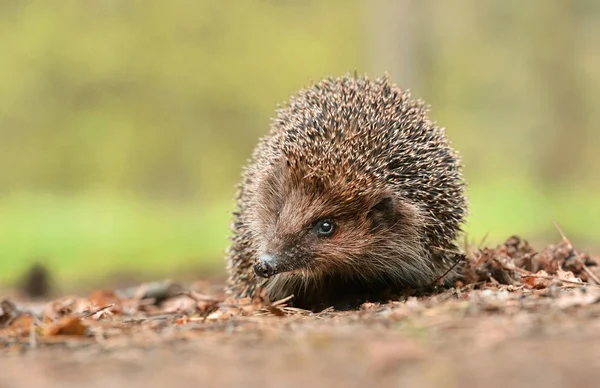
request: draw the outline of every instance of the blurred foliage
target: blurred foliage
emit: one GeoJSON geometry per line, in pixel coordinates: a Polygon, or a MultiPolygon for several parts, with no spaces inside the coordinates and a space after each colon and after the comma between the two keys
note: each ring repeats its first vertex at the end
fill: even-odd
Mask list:
{"type": "Polygon", "coordinates": [[[357,70],[375,77],[388,70],[391,80],[432,105],[432,117],[444,126],[464,158],[472,205],[468,229],[470,237],[477,240],[489,231],[489,240],[497,241],[512,233],[526,233],[537,239],[553,237],[552,219],[560,223],[573,240],[600,244],[598,196],[600,169],[599,145],[600,55],[596,42],[600,32],[600,3],[592,0],[478,1],[311,0],[231,1],[63,1],[51,2],[0,1],[0,193],[0,281],[12,279],[33,259],[47,260],[65,280],[102,274],[118,269],[168,271],[204,264],[222,266],[232,199],[241,168],[259,137],[265,134],[275,107],[298,89],[325,76],[357,70]]]}
{"type": "Polygon", "coordinates": [[[348,12],[336,12],[342,2],[230,2],[191,1],[165,7],[161,1],[116,1],[4,2],[1,10],[0,43],[4,49],[4,59],[0,62],[2,149],[0,163],[11,168],[0,177],[2,190],[35,189],[77,192],[98,186],[132,190],[139,194],[173,198],[222,199],[222,188],[229,187],[259,135],[263,133],[275,105],[312,78],[319,78],[324,71],[339,73],[358,61],[359,49],[339,51],[335,48],[360,39],[360,31],[355,28],[358,18],[356,7],[343,7],[348,12]]]}

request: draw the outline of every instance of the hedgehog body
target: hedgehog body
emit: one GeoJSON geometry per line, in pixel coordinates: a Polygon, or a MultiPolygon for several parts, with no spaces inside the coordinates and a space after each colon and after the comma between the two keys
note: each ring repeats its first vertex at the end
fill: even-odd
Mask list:
{"type": "Polygon", "coordinates": [[[386,78],[375,80],[348,75],[335,79],[329,78],[302,90],[277,112],[268,135],[261,139],[244,171],[237,197],[238,210],[234,215],[232,244],[228,253],[228,292],[234,297],[252,297],[263,288],[270,301],[294,295],[293,302],[298,307],[318,309],[353,298],[364,299],[383,290],[426,287],[450,269],[458,252],[455,241],[466,216],[466,202],[459,158],[447,139],[444,131],[429,120],[425,105],[390,83],[386,78]]]}

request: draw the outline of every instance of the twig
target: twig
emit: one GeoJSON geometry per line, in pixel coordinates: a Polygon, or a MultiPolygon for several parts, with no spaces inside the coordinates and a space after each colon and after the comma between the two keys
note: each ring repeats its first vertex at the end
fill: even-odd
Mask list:
{"type": "MultiPolygon", "coordinates": [[[[580,258],[578,258],[581,264],[583,269],[594,282],[596,285],[600,285],[600,280],[585,264],[580,258]]],[[[553,224],[556,229],[561,237],[563,241],[571,245],[570,241],[562,230],[554,220],[553,224]]],[[[573,252],[570,253],[573,254],[573,252]]]]}
{"type": "Polygon", "coordinates": [[[489,236],[489,232],[486,232],[482,239],[481,240],[478,246],[478,250],[481,250],[484,244],[489,236]]]}
{"type": "Polygon", "coordinates": [[[183,289],[180,285],[167,279],[162,281],[146,283],[118,291],[117,293],[122,295],[129,299],[141,300],[144,299],[153,299],[162,300],[176,295],[183,289]]]}
{"type": "Polygon", "coordinates": [[[32,349],[34,349],[38,347],[38,340],[37,333],[35,329],[36,328],[35,324],[35,320],[32,320],[29,330],[29,344],[32,349]]]}
{"type": "Polygon", "coordinates": [[[213,297],[207,296],[194,291],[188,290],[184,291],[181,291],[178,295],[182,296],[186,296],[197,302],[220,302],[220,300],[213,297]]]}
{"type": "Polygon", "coordinates": [[[560,227],[559,227],[557,222],[555,221],[553,221],[554,226],[557,231],[561,237],[563,241],[570,244],[570,241],[566,236],[560,227]]]}
{"type": "Polygon", "coordinates": [[[453,265],[448,269],[440,276],[435,279],[429,286],[430,288],[435,286],[438,282],[448,275],[452,270],[454,270],[457,265],[462,262],[466,261],[466,256],[463,254],[457,254],[458,258],[459,259],[455,259],[453,265]]]}
{"type": "Polygon", "coordinates": [[[100,308],[94,310],[85,314],[80,318],[82,319],[87,318],[96,314],[112,307],[116,305],[113,303],[100,308]]]}
{"type": "Polygon", "coordinates": [[[600,285],[600,279],[589,269],[590,268],[583,263],[582,262],[582,266],[584,270],[588,275],[596,284],[596,285],[600,285]]]}
{"type": "Polygon", "coordinates": [[[486,283],[485,281],[480,281],[476,282],[467,284],[458,290],[465,293],[475,289],[475,287],[479,286],[486,283]]]}
{"type": "Polygon", "coordinates": [[[593,284],[586,282],[578,282],[559,278],[555,276],[545,275],[540,275],[534,274],[528,271],[518,267],[509,268],[501,261],[495,258],[492,259],[497,262],[502,268],[508,270],[512,270],[518,273],[522,277],[526,277],[539,278],[547,280],[555,280],[566,283],[574,284],[582,286],[583,285],[589,286],[593,284]]]}
{"type": "Polygon", "coordinates": [[[283,307],[280,309],[286,312],[289,312],[306,315],[312,315],[313,313],[312,311],[304,309],[292,307],[289,307],[285,306],[287,307],[283,307]]]}
{"type": "Polygon", "coordinates": [[[588,285],[588,283],[581,281],[579,282],[563,279],[556,277],[548,275],[525,274],[524,274],[519,275],[522,277],[527,277],[538,278],[548,280],[555,280],[566,283],[578,285],[582,286],[583,285],[588,285]]]}
{"type": "Polygon", "coordinates": [[[295,297],[294,296],[293,294],[291,295],[289,295],[289,296],[274,302],[269,305],[272,307],[276,307],[285,303],[295,297]]]}

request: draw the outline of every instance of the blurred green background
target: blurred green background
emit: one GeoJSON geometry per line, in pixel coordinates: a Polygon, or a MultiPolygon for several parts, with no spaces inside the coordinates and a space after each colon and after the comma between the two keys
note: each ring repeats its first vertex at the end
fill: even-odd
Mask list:
{"type": "Polygon", "coordinates": [[[600,2],[593,0],[510,0],[250,1],[0,1],[0,285],[12,284],[34,261],[48,265],[60,286],[94,283],[123,271],[148,278],[185,273],[199,277],[224,271],[223,253],[228,243],[228,226],[240,170],[260,135],[265,134],[275,108],[300,88],[323,77],[357,70],[374,78],[388,71],[392,81],[432,106],[431,116],[443,126],[463,156],[471,204],[467,238],[494,244],[515,233],[542,244],[559,239],[552,222],[556,221],[578,247],[592,250],[600,247],[600,155],[600,92],[600,2]]]}

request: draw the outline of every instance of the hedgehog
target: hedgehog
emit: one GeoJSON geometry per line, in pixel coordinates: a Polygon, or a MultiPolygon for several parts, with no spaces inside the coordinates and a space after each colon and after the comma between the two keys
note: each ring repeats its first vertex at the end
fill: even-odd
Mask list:
{"type": "Polygon", "coordinates": [[[242,174],[236,197],[237,209],[233,214],[231,243],[227,253],[228,269],[227,294],[239,298],[260,296],[272,301],[290,297],[292,306],[316,311],[329,306],[351,306],[349,301],[375,301],[379,296],[410,289],[426,289],[444,277],[450,279],[460,253],[456,240],[461,231],[467,211],[461,161],[442,129],[428,118],[429,109],[422,101],[411,99],[410,93],[390,83],[388,75],[377,79],[347,74],[338,78],[329,77],[302,90],[277,110],[268,134],[260,140],[242,174]]]}

